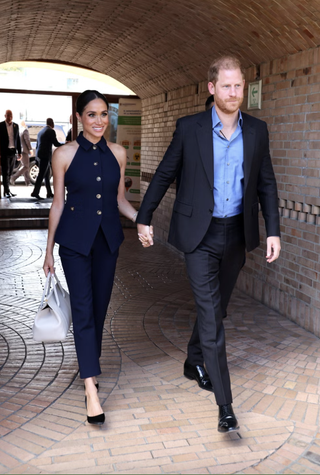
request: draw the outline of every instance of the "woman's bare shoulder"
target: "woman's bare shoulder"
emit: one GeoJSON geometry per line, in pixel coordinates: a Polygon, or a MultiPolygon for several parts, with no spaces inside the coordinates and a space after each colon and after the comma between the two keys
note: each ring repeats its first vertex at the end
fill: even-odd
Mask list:
{"type": "Polygon", "coordinates": [[[72,141],[65,144],[55,150],[54,155],[57,159],[61,159],[66,158],[73,157],[77,150],[79,146],[79,145],[76,141],[72,141]]]}
{"type": "Polygon", "coordinates": [[[117,159],[120,161],[126,160],[126,149],[122,146],[119,144],[111,142],[108,141],[107,144],[110,149],[117,159]]]}
{"type": "Polygon", "coordinates": [[[53,167],[57,166],[58,167],[62,166],[61,167],[66,171],[70,165],[78,149],[79,145],[76,141],[72,141],[65,144],[55,150],[52,159],[52,163],[53,167]]]}

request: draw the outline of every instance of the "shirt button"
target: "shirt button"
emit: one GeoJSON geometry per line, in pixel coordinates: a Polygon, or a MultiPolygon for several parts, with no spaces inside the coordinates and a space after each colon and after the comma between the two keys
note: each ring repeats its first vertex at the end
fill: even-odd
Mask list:
{"type": "Polygon", "coordinates": [[[97,182],[101,181],[101,177],[98,176],[96,179],[96,181],[99,181],[97,182]]]}
{"type": "Polygon", "coordinates": [[[228,184],[229,184],[229,181],[225,182],[228,184]]]}
{"type": "Polygon", "coordinates": [[[70,207],[71,211],[74,211],[74,207],[70,207]]]}
{"type": "Polygon", "coordinates": [[[94,162],[94,166],[97,166],[98,164],[98,162],[94,162]]]}
{"type": "Polygon", "coordinates": [[[93,145],[93,150],[96,150],[97,148],[97,146],[95,145],[93,145]]]}
{"type": "Polygon", "coordinates": [[[100,211],[99,209],[97,212],[98,215],[101,215],[102,213],[101,209],[100,211]]]}
{"type": "Polygon", "coordinates": [[[96,197],[98,199],[102,198],[101,197],[101,194],[97,194],[96,197]]]}
{"type": "Polygon", "coordinates": [[[229,201],[229,198],[227,198],[226,201],[229,201]]]}

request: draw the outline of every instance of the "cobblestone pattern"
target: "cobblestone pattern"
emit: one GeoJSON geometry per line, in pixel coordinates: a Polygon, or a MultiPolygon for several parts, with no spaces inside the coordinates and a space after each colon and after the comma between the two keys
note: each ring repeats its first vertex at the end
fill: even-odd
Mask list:
{"type": "MultiPolygon", "coordinates": [[[[106,321],[103,348],[103,373],[99,379],[103,406],[106,413],[106,424],[99,429],[86,424],[83,385],[79,378],[71,332],[64,343],[40,345],[32,341],[31,327],[44,282],[41,269],[46,236],[45,231],[2,231],[0,249],[1,324],[0,355],[0,473],[253,473],[320,473],[320,459],[319,406],[320,350],[318,338],[238,291],[233,296],[226,322],[227,346],[234,396],[234,405],[241,427],[239,431],[226,435],[217,433],[217,407],[213,396],[182,376],[187,343],[195,317],[195,309],[183,262],[179,256],[158,243],[152,248],[144,250],[139,246],[135,230],[125,230],[126,240],[121,248],[113,293],[106,321]]],[[[56,262],[57,272],[64,281],[58,256],[56,262]]]]}

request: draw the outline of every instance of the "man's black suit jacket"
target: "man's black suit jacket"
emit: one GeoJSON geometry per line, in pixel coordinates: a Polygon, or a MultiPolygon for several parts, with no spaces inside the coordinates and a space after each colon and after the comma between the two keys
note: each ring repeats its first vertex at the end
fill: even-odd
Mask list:
{"type": "MultiPolygon", "coordinates": [[[[141,205],[137,218],[137,223],[150,225],[153,214],[171,183],[178,175],[179,183],[171,221],[168,242],[184,253],[192,252],[200,243],[208,230],[212,217],[214,203],[213,194],[214,175],[213,160],[212,111],[209,110],[198,114],[184,117],[178,120],[173,138],[151,182],[141,205]]],[[[270,156],[268,131],[266,123],[247,114],[242,112],[243,121],[244,175],[244,194],[243,198],[244,228],[246,247],[247,251],[251,251],[260,244],[258,216],[260,202],[266,228],[267,236],[280,236],[277,187],[270,156]]]]}
{"type": "MultiPolygon", "coordinates": [[[[0,122],[0,155],[2,154],[6,156],[7,151],[9,142],[9,138],[5,121],[1,121],[3,122],[0,122]]],[[[21,154],[21,146],[18,123],[17,124],[13,122],[14,142],[15,147],[18,154],[21,154]]]]}
{"type": "Polygon", "coordinates": [[[52,157],[52,146],[58,147],[62,145],[57,139],[55,130],[51,127],[47,125],[38,133],[37,137],[36,156],[45,161],[50,161],[52,157]]]}

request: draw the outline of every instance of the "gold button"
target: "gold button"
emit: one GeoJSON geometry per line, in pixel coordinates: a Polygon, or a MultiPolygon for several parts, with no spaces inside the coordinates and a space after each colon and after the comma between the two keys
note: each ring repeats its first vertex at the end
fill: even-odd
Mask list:
{"type": "Polygon", "coordinates": [[[94,162],[94,166],[97,166],[98,164],[98,162],[94,162]]]}
{"type": "Polygon", "coordinates": [[[102,213],[101,209],[100,211],[99,209],[97,212],[98,215],[101,215],[102,213]]]}
{"type": "Polygon", "coordinates": [[[74,207],[69,208],[72,210],[70,211],[74,211],[74,207]]]}
{"type": "Polygon", "coordinates": [[[101,194],[97,194],[96,197],[98,199],[102,198],[101,197],[101,194]]]}
{"type": "Polygon", "coordinates": [[[101,177],[98,176],[96,179],[97,181],[101,181],[101,177]]]}
{"type": "Polygon", "coordinates": [[[93,150],[96,150],[97,148],[97,146],[95,145],[93,145],[93,150]]]}

